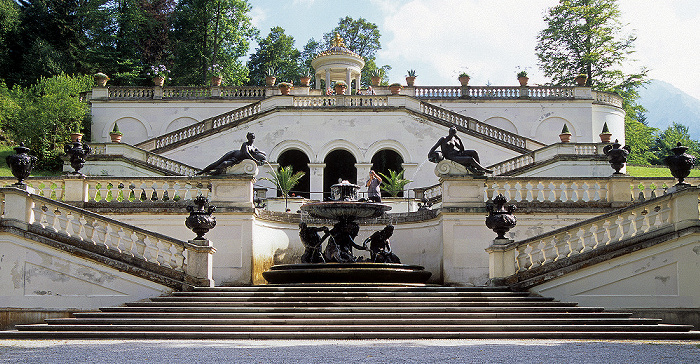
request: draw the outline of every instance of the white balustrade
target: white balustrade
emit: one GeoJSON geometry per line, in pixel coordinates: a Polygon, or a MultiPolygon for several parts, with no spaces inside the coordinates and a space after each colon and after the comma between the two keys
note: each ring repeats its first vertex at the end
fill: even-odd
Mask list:
{"type": "Polygon", "coordinates": [[[311,107],[315,108],[332,107],[358,107],[363,108],[388,107],[388,96],[362,95],[334,95],[332,96],[294,96],[293,105],[295,107],[311,107]]]}
{"type": "Polygon", "coordinates": [[[164,87],[163,90],[163,98],[190,99],[201,99],[211,97],[211,89],[208,87],[164,87]]]}
{"type": "Polygon", "coordinates": [[[109,87],[109,98],[118,99],[152,99],[154,94],[154,89],[151,87],[109,87]]]}
{"type": "Polygon", "coordinates": [[[593,91],[593,95],[596,102],[617,107],[622,109],[623,103],[621,97],[615,94],[604,92],[597,91],[593,91]]]}
{"type": "Polygon", "coordinates": [[[91,177],[85,180],[88,185],[87,191],[88,195],[87,202],[113,203],[132,203],[136,204],[143,203],[188,201],[199,195],[210,197],[209,182],[206,178],[191,180],[180,178],[127,178],[91,177]]]}
{"type": "Polygon", "coordinates": [[[447,99],[460,98],[462,95],[460,86],[415,86],[415,97],[419,98],[430,99],[447,99]]]}

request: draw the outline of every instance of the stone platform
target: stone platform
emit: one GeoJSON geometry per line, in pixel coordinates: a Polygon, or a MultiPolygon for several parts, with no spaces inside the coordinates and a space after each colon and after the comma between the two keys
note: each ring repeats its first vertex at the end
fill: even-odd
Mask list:
{"type": "Polygon", "coordinates": [[[422,266],[401,264],[381,263],[327,263],[325,264],[291,264],[275,265],[269,270],[263,273],[263,277],[271,284],[318,283],[370,283],[385,284],[389,283],[410,284],[423,284],[431,277],[431,272],[425,271],[422,266]]]}

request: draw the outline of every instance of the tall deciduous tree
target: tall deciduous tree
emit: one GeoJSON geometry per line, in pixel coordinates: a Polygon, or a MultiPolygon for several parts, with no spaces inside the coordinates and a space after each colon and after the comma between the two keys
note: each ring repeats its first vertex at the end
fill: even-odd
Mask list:
{"type": "Polygon", "coordinates": [[[688,153],[696,156],[700,156],[700,143],[697,141],[692,139],[689,133],[687,126],[674,122],[673,124],[661,132],[655,140],[651,150],[655,154],[654,164],[663,164],[665,157],[673,154],[671,150],[676,147],[678,142],[689,148],[688,153]]]}
{"type": "Polygon", "coordinates": [[[20,23],[20,14],[18,5],[12,0],[0,0],[0,79],[6,78],[6,73],[2,70],[7,70],[11,68],[12,64],[10,57],[11,44],[13,40],[17,39],[19,35],[17,31],[20,23]]]}
{"type": "Polygon", "coordinates": [[[300,51],[294,47],[294,37],[284,34],[284,29],[280,27],[273,27],[267,37],[259,41],[259,45],[255,52],[251,55],[248,63],[248,67],[250,71],[250,83],[256,85],[264,85],[266,72],[269,68],[275,70],[278,81],[292,82],[297,82],[300,76],[301,71],[298,63],[301,55],[300,51]]]}
{"type": "Polygon", "coordinates": [[[175,10],[173,23],[174,53],[173,77],[175,82],[179,84],[200,84],[205,83],[208,77],[208,70],[210,66],[215,64],[220,65],[223,69],[224,82],[235,85],[243,84],[247,80],[248,70],[240,60],[248,52],[250,42],[257,34],[257,30],[252,26],[249,14],[251,5],[245,0],[180,0],[175,10]]]}
{"type": "Polygon", "coordinates": [[[540,67],[553,83],[558,85],[573,84],[574,79],[579,73],[588,75],[587,85],[600,90],[622,92],[626,102],[633,104],[638,96],[635,89],[645,81],[647,71],[643,67],[637,73],[625,73],[622,69],[633,52],[633,43],[637,37],[623,34],[623,25],[620,21],[620,13],[616,0],[560,0],[559,4],[549,9],[544,18],[548,27],[539,33],[536,49],[540,67]]]}

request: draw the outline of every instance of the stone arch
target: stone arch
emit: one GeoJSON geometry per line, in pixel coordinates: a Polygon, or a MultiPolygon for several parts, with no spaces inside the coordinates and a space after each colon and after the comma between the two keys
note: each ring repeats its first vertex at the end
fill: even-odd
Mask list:
{"type": "Polygon", "coordinates": [[[356,161],[360,161],[364,160],[364,155],[360,149],[354,144],[346,140],[340,139],[336,139],[331,141],[330,141],[323,146],[321,148],[316,156],[316,161],[312,161],[312,163],[323,163],[327,155],[331,152],[335,150],[341,149],[346,151],[352,154],[356,161]]]}
{"type": "Polygon", "coordinates": [[[559,134],[560,134],[564,124],[566,124],[572,135],[571,142],[575,142],[580,135],[573,123],[561,117],[551,117],[542,121],[533,128],[532,134],[536,140],[546,144],[552,144],[560,142],[559,134]]]}
{"type": "MultiPolygon", "coordinates": [[[[310,160],[308,156],[304,151],[294,148],[288,148],[275,159],[274,159],[279,166],[286,166],[291,165],[294,172],[305,172],[304,176],[300,179],[299,183],[294,187],[292,192],[296,195],[308,198],[310,197],[310,171],[309,164],[310,160]]],[[[278,191],[278,197],[281,196],[280,191],[278,191]]]]}
{"type": "Polygon", "coordinates": [[[126,144],[135,144],[145,140],[152,136],[152,132],[151,127],[135,117],[121,117],[113,123],[106,125],[102,133],[103,139],[109,140],[109,133],[113,130],[115,123],[119,125],[119,130],[123,133],[122,142],[126,144]]]}
{"type": "Polygon", "coordinates": [[[163,134],[164,134],[183,128],[197,123],[198,121],[195,119],[191,117],[180,117],[175,119],[168,124],[163,132],[163,134]]]}
{"type": "Polygon", "coordinates": [[[404,162],[408,162],[412,161],[412,157],[408,149],[401,143],[395,140],[382,140],[372,143],[367,150],[365,160],[371,160],[378,151],[383,150],[390,150],[395,152],[399,154],[404,161],[404,162]]]}
{"type": "Polygon", "coordinates": [[[518,129],[514,123],[507,118],[499,117],[492,117],[483,121],[483,122],[493,126],[507,131],[515,134],[519,134],[518,129]]]}
{"type": "MultiPolygon", "coordinates": [[[[373,154],[371,161],[372,165],[371,169],[381,175],[389,176],[389,170],[400,172],[403,168],[404,160],[399,153],[391,149],[382,149],[373,154]]],[[[382,191],[382,196],[389,196],[389,194],[382,191]]],[[[398,194],[401,198],[403,195],[403,191],[398,194]]]]}
{"type": "Polygon", "coordinates": [[[355,165],[357,161],[356,157],[348,150],[341,148],[336,148],[328,153],[325,157],[323,161],[325,165],[323,175],[323,189],[324,197],[330,196],[330,187],[334,184],[338,183],[339,179],[347,180],[352,183],[357,183],[357,169],[355,165]]]}
{"type": "Polygon", "coordinates": [[[275,161],[285,152],[292,149],[301,151],[312,161],[315,156],[312,148],[306,143],[302,141],[296,140],[286,140],[276,144],[269,153],[268,160],[275,161]]]}

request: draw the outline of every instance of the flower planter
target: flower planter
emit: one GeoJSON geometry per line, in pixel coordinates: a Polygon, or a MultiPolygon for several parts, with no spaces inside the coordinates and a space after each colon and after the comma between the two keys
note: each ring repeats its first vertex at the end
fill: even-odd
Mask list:
{"type": "Polygon", "coordinates": [[[215,86],[218,87],[221,85],[222,81],[222,77],[220,76],[212,76],[210,82],[211,82],[211,86],[215,86]]]}
{"type": "Polygon", "coordinates": [[[392,95],[398,95],[400,92],[402,88],[401,85],[395,84],[391,84],[389,88],[392,95]]]}
{"type": "Polygon", "coordinates": [[[522,77],[518,77],[518,81],[519,81],[521,87],[523,87],[527,86],[529,79],[530,78],[526,77],[520,76],[522,77]]]}
{"type": "Polygon", "coordinates": [[[406,80],[407,86],[412,87],[414,86],[415,81],[416,77],[414,76],[409,76],[405,78],[407,79],[406,80]]]}
{"type": "Polygon", "coordinates": [[[266,86],[270,87],[274,85],[276,80],[276,77],[270,76],[266,76],[265,81],[266,82],[266,86]]]}
{"type": "Polygon", "coordinates": [[[165,79],[165,78],[161,76],[157,76],[152,79],[152,80],[155,86],[163,87],[165,79]]]}
{"type": "Polygon", "coordinates": [[[600,139],[602,143],[609,143],[611,140],[612,133],[602,133],[600,134],[599,135],[600,139]]]}
{"type": "Polygon", "coordinates": [[[563,134],[559,134],[560,140],[561,142],[566,143],[570,142],[572,134],[568,133],[561,133],[563,134]]]}
{"type": "Polygon", "coordinates": [[[578,86],[581,87],[585,86],[587,81],[587,76],[585,75],[580,75],[575,78],[575,81],[578,86]]]}
{"type": "Polygon", "coordinates": [[[344,95],[347,87],[344,85],[336,85],[334,88],[336,94],[339,95],[344,95]]]}
{"type": "Polygon", "coordinates": [[[71,142],[81,142],[82,138],[84,134],[80,133],[72,133],[70,134],[71,140],[71,142]]]}
{"type": "Polygon", "coordinates": [[[279,85],[279,89],[282,95],[289,95],[291,90],[291,87],[286,85],[279,85]]]}
{"type": "Polygon", "coordinates": [[[123,135],[122,133],[110,133],[111,142],[114,143],[120,143],[123,135]]]}
{"type": "Polygon", "coordinates": [[[97,87],[101,87],[102,88],[106,87],[106,84],[109,79],[108,77],[104,76],[105,77],[95,76],[95,81],[97,85],[97,87]]]}
{"type": "Polygon", "coordinates": [[[459,82],[460,82],[462,86],[468,86],[470,79],[470,77],[468,76],[460,76],[459,78],[459,82]]]}
{"type": "Polygon", "coordinates": [[[371,80],[372,86],[379,86],[379,85],[381,81],[381,77],[371,77],[371,80]]]}
{"type": "Polygon", "coordinates": [[[308,87],[310,86],[310,82],[311,78],[307,76],[305,76],[300,78],[300,85],[304,87],[308,87]]]}

